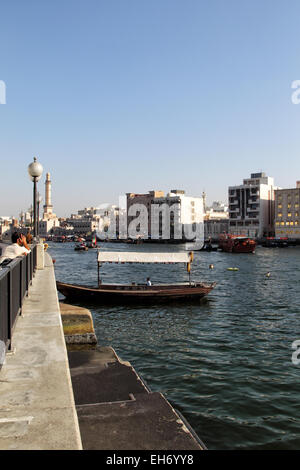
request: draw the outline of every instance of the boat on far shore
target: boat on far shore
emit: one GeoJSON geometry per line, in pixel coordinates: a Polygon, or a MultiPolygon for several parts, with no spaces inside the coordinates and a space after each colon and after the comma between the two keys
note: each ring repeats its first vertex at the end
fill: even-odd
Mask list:
{"type": "Polygon", "coordinates": [[[221,234],[219,238],[219,247],[222,251],[232,253],[255,253],[256,244],[255,240],[245,236],[228,234],[221,234]]]}
{"type": "Polygon", "coordinates": [[[74,248],[75,251],[88,251],[88,247],[87,247],[86,243],[82,242],[83,243],[76,244],[74,248]]]}

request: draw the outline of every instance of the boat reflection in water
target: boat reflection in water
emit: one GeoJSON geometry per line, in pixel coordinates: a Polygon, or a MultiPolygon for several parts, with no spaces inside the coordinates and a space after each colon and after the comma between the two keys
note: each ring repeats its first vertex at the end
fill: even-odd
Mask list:
{"type": "Polygon", "coordinates": [[[128,252],[102,252],[98,251],[98,285],[97,287],[57,282],[57,288],[65,297],[79,300],[83,299],[102,303],[109,302],[115,303],[138,302],[145,302],[149,303],[185,300],[195,300],[200,299],[206,295],[215,287],[216,283],[207,283],[191,281],[191,264],[193,260],[193,252],[175,253],[150,253],[128,252]],[[185,283],[162,284],[152,285],[149,282],[144,284],[102,284],[100,277],[100,268],[103,263],[115,263],[119,264],[130,263],[160,263],[165,264],[186,263],[189,281],[185,283]]]}

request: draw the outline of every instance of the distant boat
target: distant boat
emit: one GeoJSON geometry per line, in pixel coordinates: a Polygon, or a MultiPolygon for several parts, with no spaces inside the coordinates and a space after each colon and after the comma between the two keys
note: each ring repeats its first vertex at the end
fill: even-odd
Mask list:
{"type": "Polygon", "coordinates": [[[268,237],[262,242],[262,246],[264,247],[271,248],[284,248],[289,246],[288,242],[288,238],[285,237],[283,238],[268,237]]]}
{"type": "Polygon", "coordinates": [[[97,248],[97,239],[95,235],[93,238],[92,236],[92,240],[88,241],[87,242],[86,244],[88,248],[97,248]]]}
{"type": "Polygon", "coordinates": [[[86,244],[85,243],[81,243],[76,245],[75,246],[74,250],[77,251],[88,251],[88,248],[86,244]]]}
{"type": "Polygon", "coordinates": [[[191,263],[193,259],[193,253],[151,253],[123,252],[98,252],[98,287],[57,282],[57,288],[65,297],[79,300],[83,299],[103,303],[108,302],[112,303],[141,302],[145,303],[165,302],[187,300],[196,300],[200,299],[206,295],[215,287],[216,283],[207,283],[196,281],[191,281],[190,276],[191,263]],[[130,283],[132,284],[102,284],[99,277],[100,267],[103,263],[161,263],[165,264],[186,263],[189,276],[189,282],[184,283],[162,284],[153,285],[130,283]]]}
{"type": "Polygon", "coordinates": [[[228,234],[221,234],[219,240],[219,248],[226,252],[235,253],[254,253],[256,246],[256,241],[248,237],[228,234]]]}

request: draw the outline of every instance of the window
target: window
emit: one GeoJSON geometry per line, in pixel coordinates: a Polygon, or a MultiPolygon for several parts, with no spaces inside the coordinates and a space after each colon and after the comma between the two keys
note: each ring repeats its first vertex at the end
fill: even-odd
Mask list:
{"type": "Polygon", "coordinates": [[[282,217],[282,213],[278,213],[278,217],[282,217]]]}
{"type": "Polygon", "coordinates": [[[289,217],[293,216],[292,215],[289,211],[288,216],[289,217]]]}
{"type": "Polygon", "coordinates": [[[282,209],[282,204],[278,204],[278,208],[281,209],[282,209]]]}

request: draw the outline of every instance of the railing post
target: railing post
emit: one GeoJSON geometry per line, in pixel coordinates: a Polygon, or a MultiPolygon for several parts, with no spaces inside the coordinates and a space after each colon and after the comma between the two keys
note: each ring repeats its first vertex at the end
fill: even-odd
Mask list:
{"type": "Polygon", "coordinates": [[[7,334],[8,342],[8,350],[12,350],[12,272],[10,267],[8,267],[8,274],[7,272],[8,280],[8,303],[7,320],[7,324],[8,330],[7,334]]]}
{"type": "Polygon", "coordinates": [[[20,303],[19,301],[20,314],[21,316],[22,311],[23,293],[23,258],[20,262],[19,266],[20,268],[20,283],[19,287],[20,303]]]}

